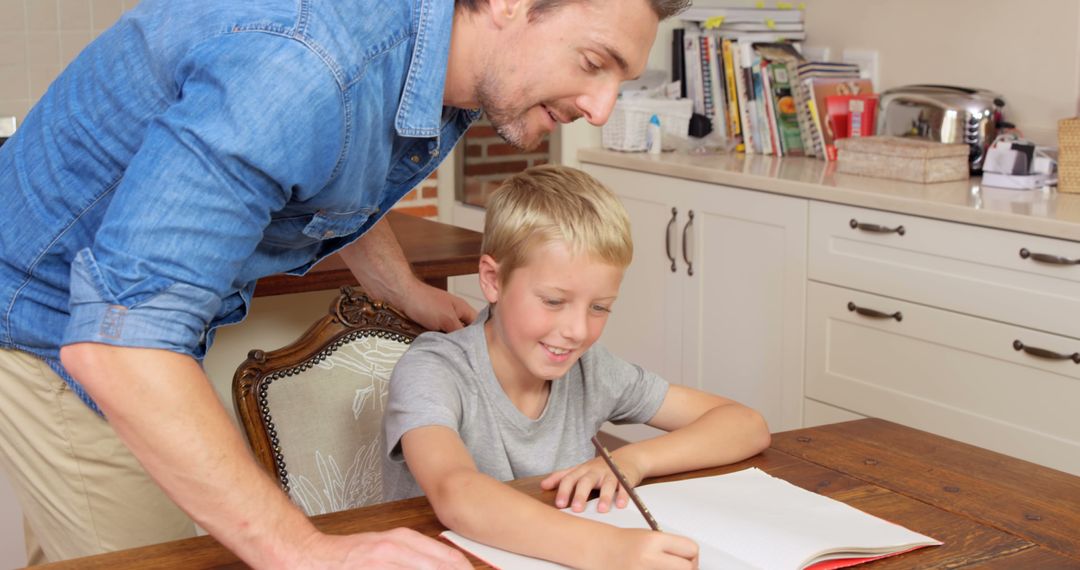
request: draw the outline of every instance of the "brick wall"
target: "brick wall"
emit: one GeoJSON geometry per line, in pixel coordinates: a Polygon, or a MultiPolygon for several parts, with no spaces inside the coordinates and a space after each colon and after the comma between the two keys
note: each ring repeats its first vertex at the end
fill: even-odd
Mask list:
{"type": "Polygon", "coordinates": [[[532,166],[548,163],[550,159],[549,141],[547,136],[538,148],[524,154],[503,141],[485,118],[476,123],[464,136],[465,151],[464,178],[463,182],[464,202],[472,205],[483,206],[488,195],[507,177],[532,166]]]}
{"type": "Polygon", "coordinates": [[[397,211],[424,218],[438,218],[438,198],[437,177],[438,171],[436,170],[417,187],[412,190],[392,208],[397,211]]]}

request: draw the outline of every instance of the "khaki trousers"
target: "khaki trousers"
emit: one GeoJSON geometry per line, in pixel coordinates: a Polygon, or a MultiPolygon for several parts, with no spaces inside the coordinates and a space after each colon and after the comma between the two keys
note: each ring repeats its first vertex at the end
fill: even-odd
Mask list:
{"type": "Polygon", "coordinates": [[[30,564],[62,560],[194,536],[194,524],[151,479],[106,422],[87,407],[45,362],[22,351],[0,349],[0,464],[11,479],[23,509],[27,536],[27,554],[30,564]]]}

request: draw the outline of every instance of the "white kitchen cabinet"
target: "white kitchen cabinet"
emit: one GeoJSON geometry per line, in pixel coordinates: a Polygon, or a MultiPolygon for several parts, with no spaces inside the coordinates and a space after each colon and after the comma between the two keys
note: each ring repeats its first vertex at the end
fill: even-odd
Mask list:
{"type": "Polygon", "coordinates": [[[1070,262],[1080,257],[1080,243],[849,206],[812,202],[810,207],[807,317],[806,409],[827,418],[832,411],[879,417],[1080,475],[1080,320],[1080,266],[1070,262]]]}
{"type": "MultiPolygon", "coordinates": [[[[617,193],[630,214],[635,250],[634,261],[626,273],[615,309],[602,339],[604,345],[620,356],[661,374],[670,381],[730,397],[761,411],[774,432],[802,426],[805,312],[807,200],[588,164],[582,167],[617,193]]],[[[613,434],[634,440],[645,432],[615,428],[613,434]]]]}

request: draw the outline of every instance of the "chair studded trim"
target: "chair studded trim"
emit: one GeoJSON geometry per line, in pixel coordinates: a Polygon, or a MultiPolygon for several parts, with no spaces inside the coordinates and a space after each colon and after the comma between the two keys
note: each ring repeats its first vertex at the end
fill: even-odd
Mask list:
{"type": "Polygon", "coordinates": [[[326,314],[292,344],[274,351],[252,350],[234,375],[233,386],[233,397],[237,412],[252,450],[260,464],[276,479],[287,494],[291,491],[288,467],[284,458],[272,411],[268,402],[268,391],[272,383],[295,376],[310,369],[327,359],[343,346],[365,337],[375,337],[407,344],[425,330],[389,305],[374,301],[350,287],[343,287],[326,314]]]}

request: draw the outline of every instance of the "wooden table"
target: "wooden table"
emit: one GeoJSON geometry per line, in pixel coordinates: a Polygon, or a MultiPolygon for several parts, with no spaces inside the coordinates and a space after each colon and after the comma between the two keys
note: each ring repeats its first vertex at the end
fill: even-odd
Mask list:
{"type": "MultiPolygon", "coordinates": [[[[446,290],[448,277],[477,273],[482,233],[393,211],[389,211],[386,217],[416,276],[434,286],[446,290]]],[[[323,290],[337,289],[344,285],[357,285],[356,281],[340,256],[334,254],[319,262],[304,277],[281,274],[259,279],[254,293],[255,297],[323,290]]]]}
{"type": "MultiPolygon", "coordinates": [[[[1080,478],[879,419],[865,419],[775,434],[770,449],[741,463],[656,480],[670,480],[725,473],[754,466],[806,489],[821,493],[944,542],[943,546],[926,548],[871,563],[873,569],[944,568],[972,567],[998,569],[1080,568],[1080,478]]],[[[103,569],[132,568],[243,568],[242,564],[211,537],[202,537],[74,560],[49,566],[55,568],[103,569]]],[[[409,526],[433,537],[443,530],[424,497],[315,517],[316,526],[330,533],[349,533],[409,526]]],[[[539,491],[539,477],[512,482],[515,487],[550,504],[554,493],[539,491]]],[[[475,567],[487,567],[474,558],[475,567]]]]}

